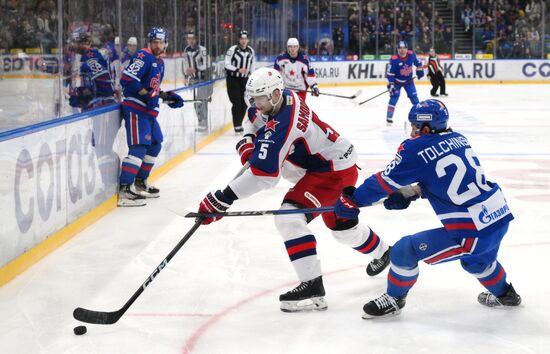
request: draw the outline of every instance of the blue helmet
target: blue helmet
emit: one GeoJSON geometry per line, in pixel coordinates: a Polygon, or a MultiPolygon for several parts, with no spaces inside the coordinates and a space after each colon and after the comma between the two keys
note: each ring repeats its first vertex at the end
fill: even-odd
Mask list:
{"type": "Polygon", "coordinates": [[[397,44],[397,48],[408,48],[408,45],[406,41],[399,41],[398,46],[397,44]]]}
{"type": "Polygon", "coordinates": [[[165,42],[169,41],[168,40],[168,36],[166,30],[161,27],[152,27],[148,34],[148,37],[149,41],[156,40],[162,40],[165,42]]]}
{"type": "Polygon", "coordinates": [[[449,117],[448,111],[445,105],[440,100],[430,99],[418,103],[411,108],[408,118],[410,123],[415,124],[420,132],[426,125],[430,129],[430,133],[435,133],[447,129],[447,125],[449,117]]]}

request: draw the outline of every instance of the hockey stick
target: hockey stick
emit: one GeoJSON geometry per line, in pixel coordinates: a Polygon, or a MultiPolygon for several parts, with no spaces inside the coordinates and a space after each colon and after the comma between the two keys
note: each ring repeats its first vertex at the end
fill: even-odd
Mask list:
{"type": "MultiPolygon", "coordinates": [[[[152,282],[159,273],[166,267],[168,263],[183,246],[201,225],[203,218],[198,216],[193,226],[173,249],[155,269],[126,303],[119,310],[111,312],[96,311],[78,307],[73,312],[73,317],[77,320],[88,323],[109,325],[116,323],[135,301],[152,282]]],[[[249,166],[248,161],[233,179],[235,179],[244,173],[249,166]]]]}
{"type": "MultiPolygon", "coordinates": [[[[322,95],[334,97],[346,99],[353,99],[359,96],[362,92],[362,90],[361,89],[351,96],[347,96],[334,94],[329,93],[319,92],[319,95],[322,95]]],[[[307,91],[308,93],[312,93],[311,91],[307,91]]]]}
{"type": "MultiPolygon", "coordinates": [[[[351,96],[347,96],[334,94],[329,93],[319,92],[319,95],[322,95],[334,97],[346,99],[353,99],[360,95],[362,92],[362,90],[361,89],[351,96]]],[[[299,92],[304,92],[303,90],[291,89],[292,91],[299,92]]],[[[311,94],[312,94],[312,91],[308,90],[304,91],[311,94]]]]}
{"type": "Polygon", "coordinates": [[[200,217],[204,218],[213,217],[222,217],[245,216],[277,215],[297,214],[318,213],[331,212],[335,210],[333,206],[328,207],[311,208],[291,209],[265,210],[255,211],[235,211],[231,212],[209,213],[205,213],[189,212],[185,214],[177,214],[187,218],[195,218],[200,217]]]}
{"type": "Polygon", "coordinates": [[[201,226],[202,218],[198,217],[193,226],[168,255],[155,269],[125,304],[123,307],[116,311],[111,312],[107,312],[90,310],[79,307],[74,310],[73,315],[74,318],[79,321],[93,324],[101,324],[108,325],[116,323],[135,301],[152,282],[159,273],[165,268],[168,263],[194,233],[201,226]]]}
{"type": "Polygon", "coordinates": [[[388,92],[390,90],[386,90],[382,92],[364,101],[358,103],[358,105],[363,105],[363,104],[368,102],[388,92]]]}

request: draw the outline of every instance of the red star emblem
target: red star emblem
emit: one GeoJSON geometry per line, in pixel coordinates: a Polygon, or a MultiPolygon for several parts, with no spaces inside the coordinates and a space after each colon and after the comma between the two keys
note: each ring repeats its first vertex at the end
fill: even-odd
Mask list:
{"type": "Polygon", "coordinates": [[[91,49],[86,52],[86,56],[90,58],[94,56],[94,54],[92,50],[91,49]]]}
{"type": "Polygon", "coordinates": [[[137,57],[140,59],[144,59],[142,58],[146,55],[142,52],[139,52],[137,55],[137,57]]]}
{"type": "Polygon", "coordinates": [[[288,73],[292,76],[296,75],[295,74],[295,72],[292,68],[291,71],[288,73]]]}
{"type": "Polygon", "coordinates": [[[276,129],[275,128],[278,123],[279,125],[279,122],[274,119],[267,121],[265,127],[265,131],[270,130],[274,132],[275,132],[276,129]]]}
{"type": "Polygon", "coordinates": [[[399,154],[404,150],[405,150],[404,148],[404,144],[402,144],[398,147],[397,152],[397,154],[399,154]]]}

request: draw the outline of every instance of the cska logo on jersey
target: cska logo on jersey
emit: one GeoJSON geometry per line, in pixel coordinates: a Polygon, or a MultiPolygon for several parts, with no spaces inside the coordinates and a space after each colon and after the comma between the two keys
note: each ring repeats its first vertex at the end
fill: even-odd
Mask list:
{"type": "Polygon", "coordinates": [[[276,130],[276,125],[280,123],[274,119],[267,121],[265,127],[265,131],[270,130],[273,132],[277,131],[276,130]]]}

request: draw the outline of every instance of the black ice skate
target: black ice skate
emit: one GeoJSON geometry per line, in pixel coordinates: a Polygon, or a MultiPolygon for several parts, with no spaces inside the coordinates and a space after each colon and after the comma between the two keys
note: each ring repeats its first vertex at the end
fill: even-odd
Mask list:
{"type": "Polygon", "coordinates": [[[372,260],[368,265],[366,269],[366,271],[369,276],[374,276],[379,274],[380,273],[389,266],[390,262],[390,252],[392,247],[390,246],[387,251],[383,254],[381,258],[372,260]]]}
{"type": "Polygon", "coordinates": [[[364,313],[362,317],[364,319],[369,319],[380,318],[392,315],[396,315],[400,314],[401,310],[405,305],[406,301],[406,296],[401,297],[397,298],[390,296],[386,293],[364,305],[363,309],[364,313]]]}
{"type": "Polygon", "coordinates": [[[117,205],[121,207],[131,207],[142,206],[146,205],[145,198],[144,196],[137,194],[134,185],[120,185],[119,190],[118,197],[118,201],[117,205]]]}
{"type": "Polygon", "coordinates": [[[322,281],[322,277],[320,276],[316,278],[302,283],[292,290],[284,294],[280,295],[279,299],[281,303],[281,311],[286,312],[319,311],[326,310],[328,306],[324,300],[325,292],[322,281]]]}
{"type": "Polygon", "coordinates": [[[511,283],[508,290],[503,296],[497,297],[489,292],[483,292],[478,295],[478,302],[483,305],[489,307],[512,306],[517,306],[521,304],[521,299],[520,295],[516,293],[515,289],[513,287],[511,283]]]}
{"type": "Polygon", "coordinates": [[[393,123],[393,119],[391,118],[386,118],[386,124],[387,126],[391,126],[393,123]]]}
{"type": "Polygon", "coordinates": [[[136,192],[140,195],[146,198],[157,198],[161,195],[159,195],[160,190],[157,188],[147,183],[147,180],[141,179],[137,179],[136,178],[135,183],[136,192]]]}

